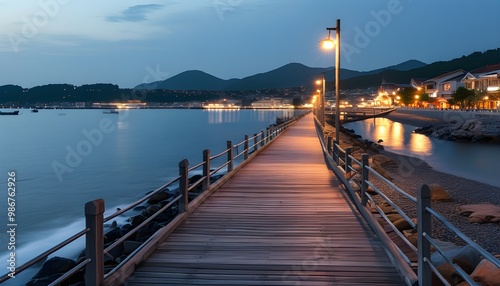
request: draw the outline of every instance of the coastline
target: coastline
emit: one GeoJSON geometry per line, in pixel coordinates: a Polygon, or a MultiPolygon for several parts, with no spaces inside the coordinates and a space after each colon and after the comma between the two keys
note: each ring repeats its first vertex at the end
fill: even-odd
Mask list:
{"type": "MultiPolygon", "coordinates": [[[[384,150],[378,150],[379,154],[392,158],[397,163],[383,167],[392,175],[394,184],[412,196],[416,195],[418,187],[422,184],[440,184],[451,196],[453,201],[445,202],[433,202],[431,207],[441,214],[453,225],[487,251],[494,255],[500,255],[500,245],[497,240],[500,235],[500,223],[473,224],[468,222],[468,217],[460,215],[456,210],[458,206],[471,204],[488,203],[500,205],[500,187],[495,186],[435,170],[426,162],[415,157],[399,154],[384,150]]],[[[422,115],[409,112],[398,112],[397,110],[384,117],[393,121],[418,127],[422,127],[427,125],[447,121],[443,119],[427,117],[422,115]]],[[[388,187],[382,187],[383,191],[398,205],[412,217],[416,218],[416,206],[388,187]]],[[[452,242],[459,245],[463,245],[463,241],[447,228],[436,222],[433,226],[433,234],[441,240],[452,242]]],[[[351,136],[343,134],[346,139],[351,136]]]]}
{"type": "Polygon", "coordinates": [[[405,124],[411,125],[417,127],[421,127],[432,124],[437,123],[441,123],[445,121],[443,120],[427,117],[420,115],[408,113],[398,112],[400,111],[396,110],[385,116],[384,117],[393,121],[398,122],[405,124]]]}
{"type": "MultiPolygon", "coordinates": [[[[471,204],[488,203],[500,205],[500,187],[494,186],[469,179],[438,171],[434,169],[424,161],[413,157],[382,150],[380,154],[390,157],[396,162],[396,165],[385,167],[393,176],[393,181],[396,185],[415,197],[418,185],[436,183],[440,185],[449,192],[453,199],[451,202],[433,202],[432,206],[450,222],[466,235],[486,250],[494,255],[500,255],[500,245],[497,238],[500,237],[500,224],[496,223],[490,223],[480,224],[468,222],[468,217],[460,215],[456,212],[457,207],[461,205],[471,204]]],[[[422,127],[431,124],[445,121],[414,114],[399,112],[397,110],[384,117],[393,121],[418,127],[422,127]]],[[[445,228],[436,224],[434,225],[434,234],[441,239],[459,244],[462,241],[445,228]]],[[[409,203],[402,199],[395,199],[395,203],[399,204],[416,216],[412,211],[413,207],[409,203]]],[[[394,193],[392,197],[397,197],[394,193]]]]}

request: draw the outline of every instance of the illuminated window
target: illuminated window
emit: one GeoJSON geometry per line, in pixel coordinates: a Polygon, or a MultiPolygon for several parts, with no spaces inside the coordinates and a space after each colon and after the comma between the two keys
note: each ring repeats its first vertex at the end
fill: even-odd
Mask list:
{"type": "Polygon", "coordinates": [[[451,88],[451,84],[450,83],[447,83],[443,84],[443,90],[445,91],[449,91],[451,88]]]}
{"type": "Polygon", "coordinates": [[[491,79],[493,80],[489,80],[489,86],[498,86],[499,84],[499,80],[497,79],[491,79]]]}

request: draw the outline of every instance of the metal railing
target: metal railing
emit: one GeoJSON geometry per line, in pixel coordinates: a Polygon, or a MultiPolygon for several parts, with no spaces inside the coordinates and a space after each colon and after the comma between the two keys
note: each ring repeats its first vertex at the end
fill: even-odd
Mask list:
{"type": "MultiPolygon", "coordinates": [[[[247,135],[243,141],[237,144],[227,141],[227,148],[221,153],[211,156],[209,150],[204,150],[202,162],[190,167],[187,159],[179,161],[179,175],[142,198],[104,218],[104,202],[101,198],[85,204],[85,217],[86,227],[82,230],[27,262],[16,268],[16,275],[43,261],[60,249],[70,244],[79,238],[86,236],[85,256],[77,265],[49,285],[54,286],[63,282],[79,271],[85,270],[85,285],[111,285],[120,284],[125,278],[119,269],[127,264],[139,253],[154,240],[161,228],[152,235],[112,269],[104,274],[104,261],[108,258],[115,258],[115,252],[122,253],[124,243],[140,230],[150,223],[161,214],[169,210],[176,214],[163,228],[167,227],[175,221],[186,219],[178,217],[189,215],[194,199],[190,200],[189,193],[199,189],[196,198],[200,198],[200,203],[232,176],[251,159],[271,143],[290,126],[308,113],[306,112],[288,120],[276,126],[271,126],[251,137],[247,135]],[[162,207],[146,219],[105,248],[104,243],[104,224],[144,203],[151,198],[176,184],[178,185],[178,194],[162,207]],[[190,183],[190,174],[202,168],[202,175],[195,181],[190,183]],[[226,156],[225,162],[211,170],[211,163],[226,156]],[[221,176],[212,183],[214,176],[221,176]],[[106,282],[107,278],[111,282],[106,282]]],[[[10,272],[0,277],[0,284],[12,278],[10,272]]],[[[147,257],[140,257],[141,261],[147,257]]]]}
{"type": "Polygon", "coordinates": [[[432,223],[436,221],[440,223],[462,240],[463,244],[472,247],[480,256],[500,268],[500,261],[473,241],[454,226],[440,214],[431,208],[430,187],[424,184],[419,187],[416,198],[409,194],[397,186],[369,165],[369,154],[362,154],[361,161],[353,157],[351,148],[342,148],[330,137],[325,138],[322,126],[316,121],[317,130],[328,164],[344,184],[359,211],[370,224],[384,245],[387,253],[408,285],[431,285],[431,279],[434,274],[445,285],[450,285],[440,273],[431,258],[431,245],[442,258],[452,266],[456,274],[470,285],[480,285],[471,278],[469,273],[462,269],[443,248],[432,235],[432,223]],[[379,206],[381,202],[393,208],[409,225],[417,234],[417,248],[412,244],[403,233],[394,224],[379,206]],[[404,199],[415,205],[417,216],[417,224],[412,220],[410,215],[390,199],[392,198],[383,192],[383,188],[388,188],[404,199]],[[406,247],[398,247],[394,241],[388,237],[387,232],[375,217],[374,212],[383,220],[383,224],[391,228],[399,240],[403,242],[406,247]],[[416,261],[411,260],[410,256],[416,256],[416,261]],[[353,179],[358,177],[358,183],[353,179]]]}

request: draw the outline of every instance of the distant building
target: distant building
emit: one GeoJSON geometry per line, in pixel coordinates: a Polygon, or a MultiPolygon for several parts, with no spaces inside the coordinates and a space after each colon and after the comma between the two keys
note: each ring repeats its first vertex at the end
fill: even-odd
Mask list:
{"type": "Polygon", "coordinates": [[[423,85],[423,83],[428,79],[422,78],[412,78],[410,81],[410,85],[414,88],[420,90],[422,90],[424,88],[423,85]]]}
{"type": "Polygon", "coordinates": [[[491,65],[470,71],[462,78],[461,82],[469,89],[473,89],[479,92],[482,96],[481,100],[483,108],[490,109],[500,109],[500,63],[497,64],[491,65]]]}
{"type": "Polygon", "coordinates": [[[283,99],[275,98],[273,99],[268,99],[260,100],[256,101],[251,104],[252,108],[259,109],[266,108],[273,109],[277,109],[286,108],[284,109],[294,108],[294,107],[291,101],[287,99],[283,99]]]}
{"type": "Polygon", "coordinates": [[[383,95],[390,96],[394,96],[401,90],[405,88],[412,87],[408,84],[404,84],[388,83],[383,82],[379,87],[378,90],[378,95],[381,96],[385,96],[383,95]]]}
{"type": "Polygon", "coordinates": [[[451,97],[458,87],[465,85],[460,80],[465,76],[466,72],[461,69],[453,71],[443,74],[423,82],[424,92],[432,98],[438,98],[451,99],[451,97]]]}
{"type": "Polygon", "coordinates": [[[383,82],[379,87],[378,90],[378,94],[374,99],[374,101],[375,105],[380,106],[390,106],[396,104],[398,100],[398,95],[397,97],[398,92],[406,88],[408,88],[412,86],[408,84],[405,84],[387,83],[383,82]]]}

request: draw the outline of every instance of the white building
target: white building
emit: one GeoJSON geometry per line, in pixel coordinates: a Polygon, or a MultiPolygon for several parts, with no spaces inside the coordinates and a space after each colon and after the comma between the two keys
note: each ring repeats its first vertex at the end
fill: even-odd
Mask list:
{"type": "Polygon", "coordinates": [[[461,81],[466,73],[463,69],[459,69],[436,77],[425,81],[423,83],[425,93],[429,94],[431,98],[440,98],[451,99],[452,95],[456,91],[458,87],[465,86],[461,81]]]}

